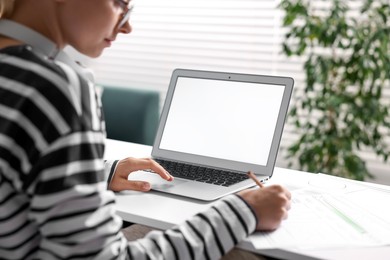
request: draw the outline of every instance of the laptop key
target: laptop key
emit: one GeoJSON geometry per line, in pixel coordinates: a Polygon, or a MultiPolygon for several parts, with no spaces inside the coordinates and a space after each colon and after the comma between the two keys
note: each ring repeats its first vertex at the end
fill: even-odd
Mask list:
{"type": "Polygon", "coordinates": [[[175,177],[197,181],[222,186],[229,186],[237,183],[247,179],[248,177],[244,174],[240,174],[229,171],[226,171],[218,169],[214,169],[206,167],[198,166],[171,161],[156,159],[157,162],[161,165],[175,177]]]}

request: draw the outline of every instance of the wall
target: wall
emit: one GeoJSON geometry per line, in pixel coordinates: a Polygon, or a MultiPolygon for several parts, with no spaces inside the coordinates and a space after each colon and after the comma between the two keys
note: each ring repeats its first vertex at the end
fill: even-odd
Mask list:
{"type": "MultiPolygon", "coordinates": [[[[295,79],[295,85],[294,96],[302,95],[302,87],[304,83],[304,76],[302,72],[302,61],[297,58],[288,59],[281,54],[281,45],[284,29],[280,27],[282,14],[277,7],[279,0],[183,0],[179,1],[169,0],[162,1],[156,0],[135,1],[135,7],[131,17],[133,32],[129,35],[121,35],[111,48],[107,50],[102,57],[94,61],[83,60],[95,70],[97,83],[139,88],[159,90],[163,101],[169,81],[172,70],[176,68],[186,68],[221,71],[290,76],[295,79]]],[[[390,162],[384,164],[369,151],[363,151],[363,155],[367,160],[368,167],[378,178],[369,181],[380,182],[390,184],[390,162]]],[[[278,157],[277,166],[286,167],[285,148],[298,136],[295,128],[287,121],[281,144],[280,152],[278,157]]],[[[326,1],[312,0],[319,3],[321,8],[326,11],[326,1]]],[[[357,8],[362,1],[350,1],[357,8]]]]}

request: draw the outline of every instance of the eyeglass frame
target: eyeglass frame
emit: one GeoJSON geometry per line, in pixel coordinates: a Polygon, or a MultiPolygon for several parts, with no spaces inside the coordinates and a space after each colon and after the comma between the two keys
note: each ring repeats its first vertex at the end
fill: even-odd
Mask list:
{"type": "Polygon", "coordinates": [[[131,13],[134,7],[133,5],[131,6],[129,6],[131,1],[127,2],[123,0],[115,0],[120,6],[123,10],[122,14],[117,26],[118,30],[120,28],[129,20],[130,16],[131,13]]]}

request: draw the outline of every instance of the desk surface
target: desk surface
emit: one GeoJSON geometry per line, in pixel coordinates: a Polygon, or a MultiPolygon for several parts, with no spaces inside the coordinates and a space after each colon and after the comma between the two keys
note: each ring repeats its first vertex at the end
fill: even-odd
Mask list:
{"type": "MultiPolygon", "coordinates": [[[[212,203],[151,191],[146,193],[131,191],[126,191],[117,194],[117,213],[126,221],[145,225],[160,229],[166,229],[181,223],[188,218],[210,207],[212,203]]],[[[290,250],[261,250],[260,253],[286,259],[311,259],[315,258],[326,259],[389,259],[390,253],[390,247],[375,247],[373,248],[364,248],[321,250],[290,250]]],[[[107,140],[105,159],[120,159],[131,156],[136,157],[150,157],[151,147],[143,145],[112,140],[107,140]]],[[[292,190],[297,186],[299,181],[306,180],[310,178],[313,174],[300,171],[290,170],[276,167],[274,173],[269,183],[276,183],[281,184],[292,190]]],[[[249,250],[255,250],[249,238],[239,246],[249,250]]]]}

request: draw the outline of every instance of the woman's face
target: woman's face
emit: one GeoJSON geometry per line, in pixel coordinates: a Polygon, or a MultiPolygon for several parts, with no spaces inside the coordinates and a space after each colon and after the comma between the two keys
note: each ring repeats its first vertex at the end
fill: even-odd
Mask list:
{"type": "Polygon", "coordinates": [[[112,42],[116,39],[118,33],[131,33],[131,28],[129,22],[124,23],[119,29],[118,24],[126,8],[124,8],[123,1],[128,5],[129,0],[122,0],[124,1],[117,0],[60,0],[60,7],[58,11],[63,40],[66,44],[70,45],[85,55],[92,57],[98,57],[106,47],[110,47],[112,42]]]}

